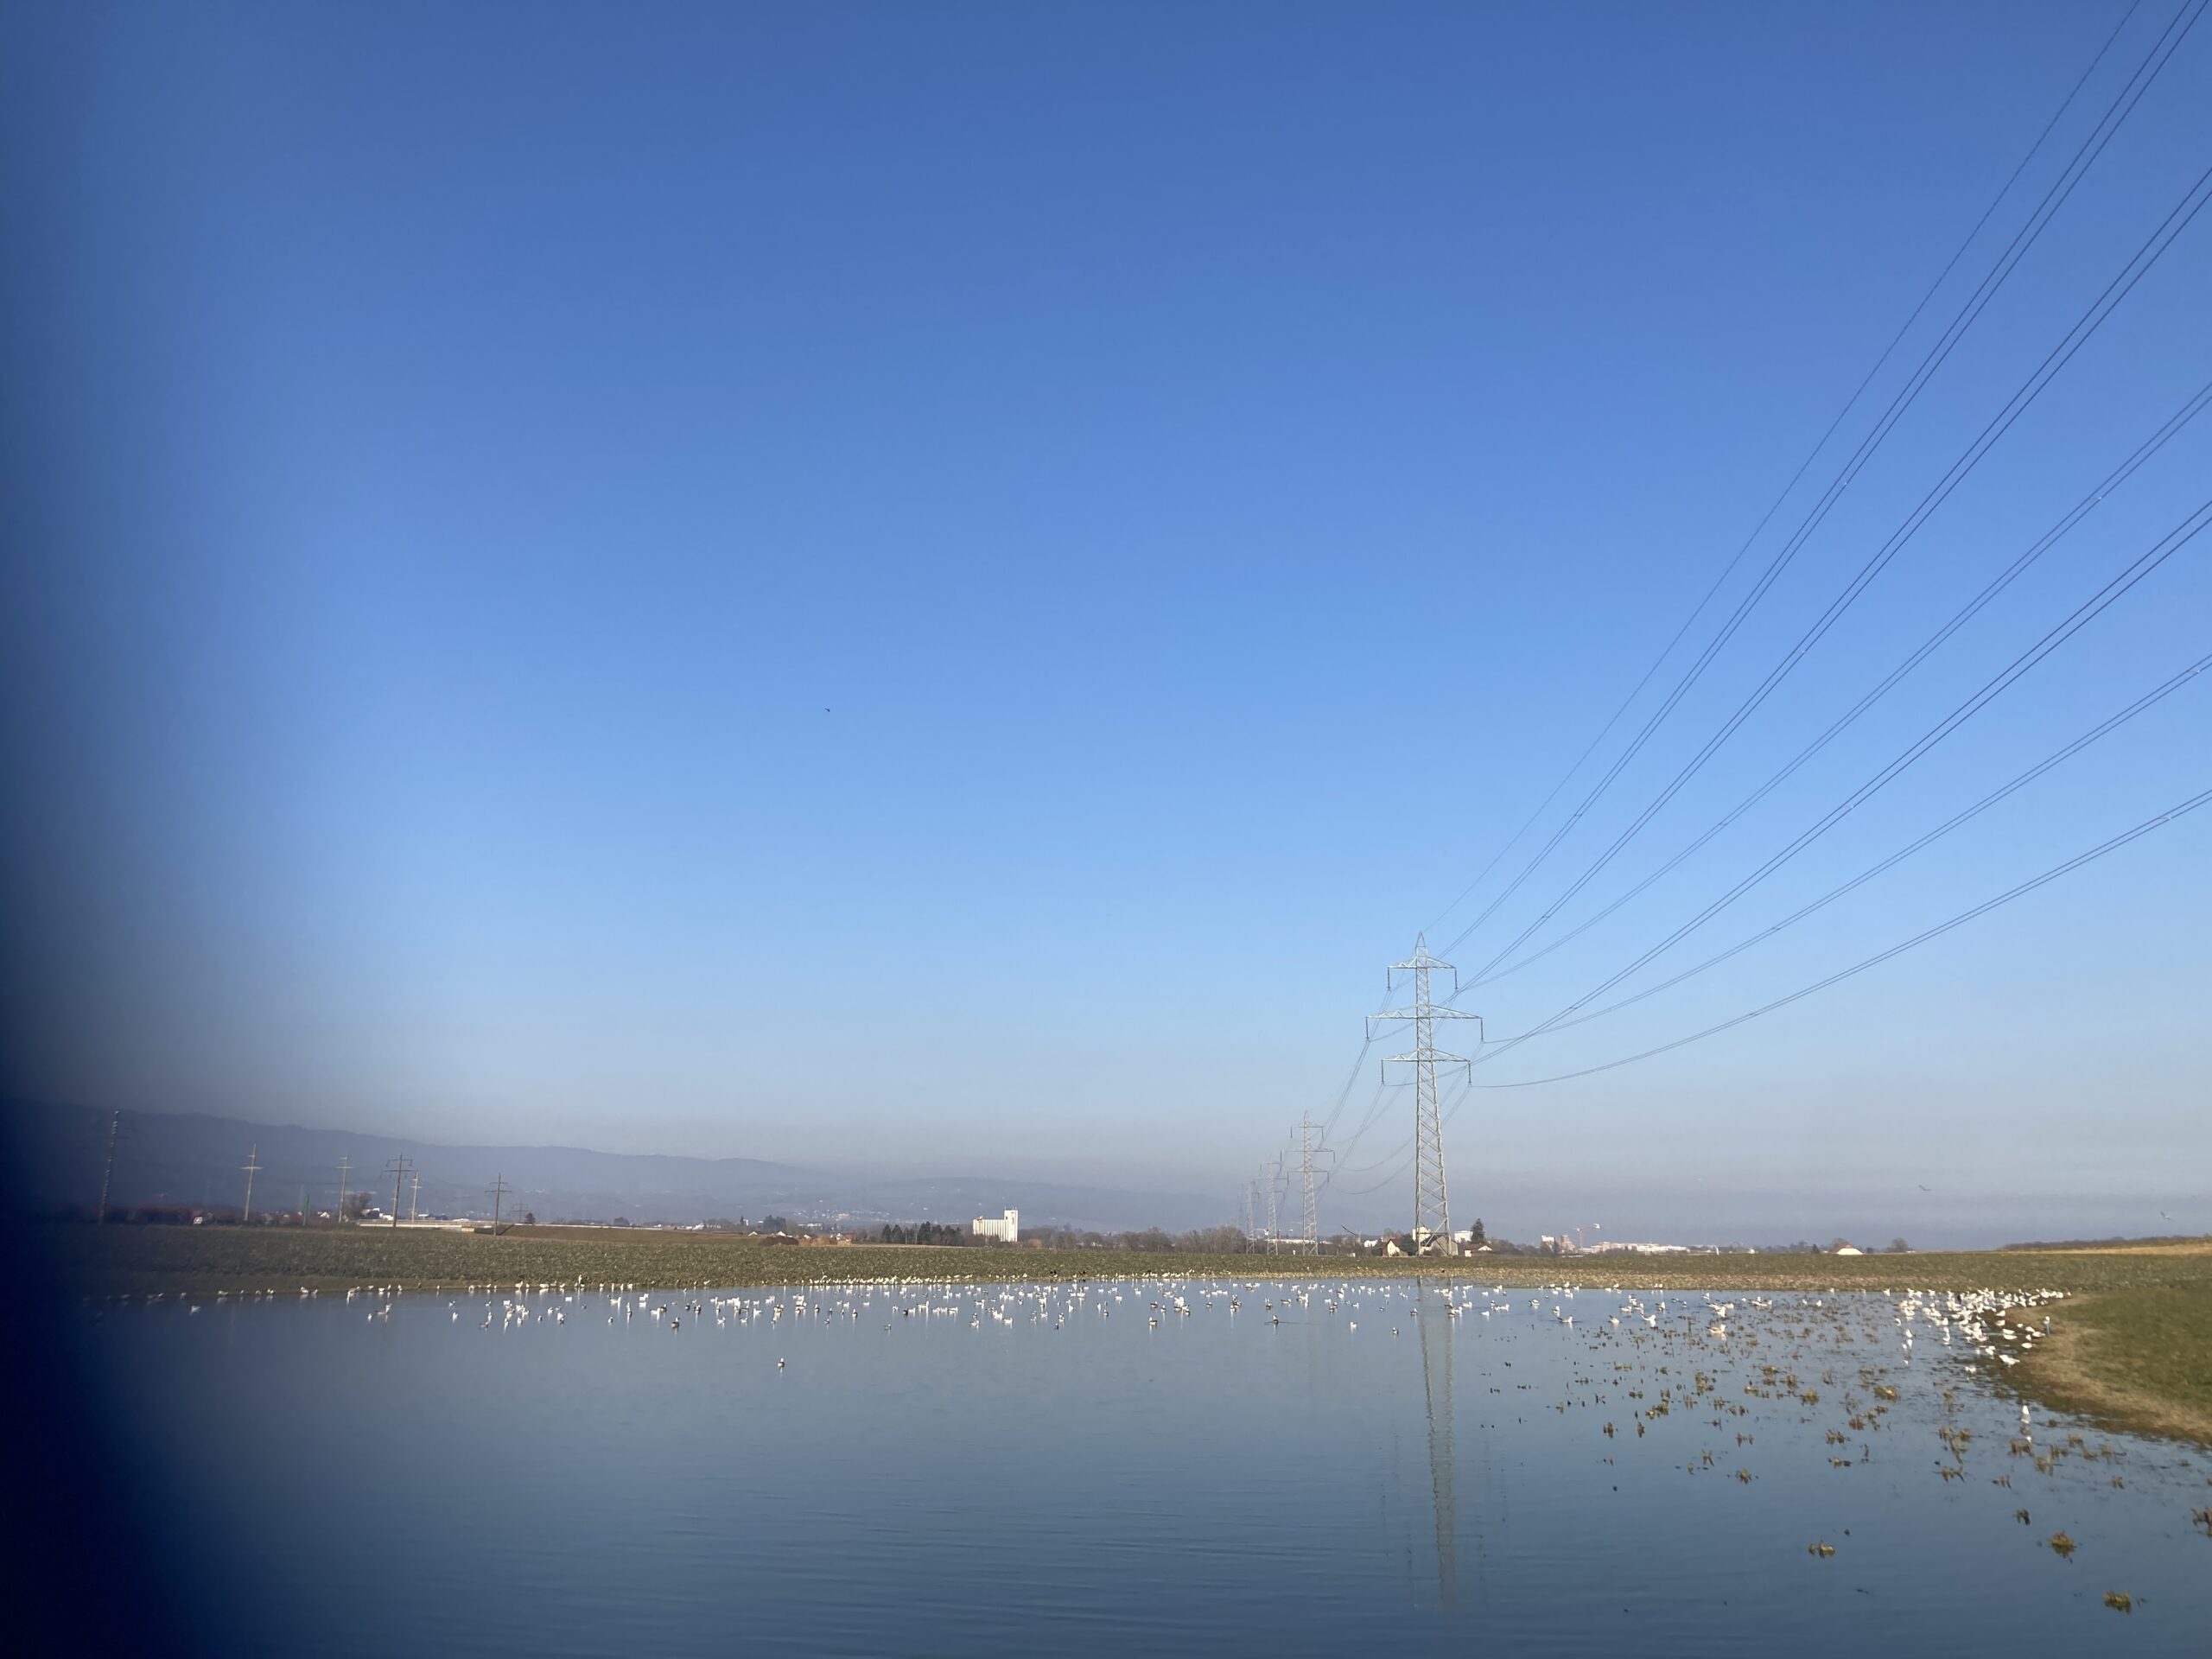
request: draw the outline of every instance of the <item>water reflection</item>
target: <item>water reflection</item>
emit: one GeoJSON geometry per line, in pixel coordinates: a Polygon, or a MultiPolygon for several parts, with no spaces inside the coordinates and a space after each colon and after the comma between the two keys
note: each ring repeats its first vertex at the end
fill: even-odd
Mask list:
{"type": "Polygon", "coordinates": [[[850,1287],[616,1298],[562,1292],[114,1309],[80,1333],[109,1389],[123,1452],[178,1525],[175,1568],[201,1590],[195,1628],[236,1630],[238,1652],[327,1652],[728,1653],[734,1645],[817,1653],[1103,1654],[1461,1647],[1476,1630],[1505,1650],[1858,1656],[1872,1649],[2183,1652],[2212,1615],[2212,1547],[2187,1522],[2207,1476],[2173,1448],[2037,1425],[2037,1458],[2009,1453],[2018,1408],[1952,1358],[1911,1357],[1903,1300],[1774,1299],[1726,1316],[1699,1298],[1560,1292],[1549,1312],[1472,1287],[1317,1280],[1231,1283],[850,1287]],[[389,1630],[363,1620],[349,1584],[407,1584],[389,1630]],[[2063,1527],[2081,1547],[2062,1559],[2044,1542],[2063,1527]]]}
{"type": "Polygon", "coordinates": [[[1457,1607],[1456,1516],[1453,1493],[1454,1462],[1454,1414],[1452,1385],[1454,1311],[1446,1293],[1423,1281],[1416,1300],[1415,1318],[1421,1353],[1440,1605],[1448,1610],[1457,1607]]]}

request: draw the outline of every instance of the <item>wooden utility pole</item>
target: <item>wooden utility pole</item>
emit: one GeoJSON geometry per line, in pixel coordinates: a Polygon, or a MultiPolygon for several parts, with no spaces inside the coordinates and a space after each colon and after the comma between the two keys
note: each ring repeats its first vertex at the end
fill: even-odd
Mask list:
{"type": "Polygon", "coordinates": [[[393,1228],[397,1227],[402,1186],[408,1174],[413,1169],[412,1161],[404,1154],[388,1161],[385,1168],[394,1175],[394,1192],[391,1224],[393,1228]]]}
{"type": "Polygon", "coordinates": [[[121,1131],[121,1111],[118,1109],[113,1113],[105,1140],[103,1175],[95,1224],[104,1224],[109,1200],[115,1154],[121,1131]]]}
{"type": "Polygon", "coordinates": [[[512,1191],[503,1180],[503,1175],[495,1173],[495,1180],[490,1188],[486,1189],[488,1195],[493,1197],[494,1203],[493,1232],[496,1238],[499,1233],[499,1220],[501,1200],[512,1191]]]}
{"type": "Polygon", "coordinates": [[[262,1167],[257,1162],[257,1146],[250,1149],[248,1163],[241,1167],[246,1176],[246,1179],[242,1221],[248,1224],[251,1220],[251,1204],[254,1174],[262,1167]]]}

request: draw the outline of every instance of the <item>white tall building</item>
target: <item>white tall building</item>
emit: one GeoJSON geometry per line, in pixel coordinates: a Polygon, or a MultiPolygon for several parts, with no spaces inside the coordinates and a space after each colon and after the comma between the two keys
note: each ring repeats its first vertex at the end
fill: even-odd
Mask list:
{"type": "Polygon", "coordinates": [[[972,1233],[979,1239],[999,1239],[1009,1243],[1017,1243],[1019,1238],[1019,1214],[1016,1209],[1009,1208],[1004,1211],[1001,1217],[976,1217],[971,1224],[972,1233]]]}

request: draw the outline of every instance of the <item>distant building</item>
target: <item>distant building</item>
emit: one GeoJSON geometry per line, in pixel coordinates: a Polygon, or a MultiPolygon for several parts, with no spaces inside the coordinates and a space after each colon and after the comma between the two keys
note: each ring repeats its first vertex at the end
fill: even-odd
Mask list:
{"type": "Polygon", "coordinates": [[[1837,1247],[1832,1253],[1833,1255],[1855,1256],[1866,1254],[1862,1249],[1847,1243],[1837,1247]]]}
{"type": "Polygon", "coordinates": [[[1019,1242],[1019,1213],[1017,1209],[1009,1208],[1004,1211],[1001,1217],[976,1217],[971,1224],[971,1230],[977,1240],[995,1239],[1012,1244],[1019,1242]]]}

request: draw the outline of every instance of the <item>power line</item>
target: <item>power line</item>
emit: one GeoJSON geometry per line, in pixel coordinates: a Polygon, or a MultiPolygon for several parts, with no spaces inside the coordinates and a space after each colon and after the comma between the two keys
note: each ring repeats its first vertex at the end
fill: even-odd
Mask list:
{"type": "MultiPolygon", "coordinates": [[[[1481,913],[1453,938],[1447,951],[1484,925],[1565,839],[1641,750],[1735,633],[1777,577],[1824,520],[2081,183],[2206,9],[2206,0],[2184,0],[2053,181],[2037,204],[1714,638],[1702,647],[1681,679],[1575,809],[1481,913]]],[[[1675,796],[1796,668],[2048,387],[2171,246],[2204,205],[2200,193],[2212,175],[2211,168],[2187,193],[1857,574],[1730,718],[1594,863],[1528,927],[1487,962],[1470,983],[1478,983],[1569,902],[1675,796]]],[[[2058,124],[2139,8],[2132,6],[1875,364],[1721,574],[1584,752],[1528,819],[1441,914],[1450,915],[1540,819],[1633,704],[1720,588],[1889,359],[2058,124]]],[[[1954,633],[2103,498],[2096,492],[1935,637],[1744,804],[1652,875],[1579,927],[1568,938],[1576,936],[1645,889],[1803,764],[1954,633]]],[[[2120,579],[1986,689],[1985,696],[1924,741],[1901,765],[1909,765],[1960,721],[1970,716],[2203,527],[2187,527],[2177,540],[2120,579]]],[[[1422,1204],[1421,1166],[1433,1148],[1440,1175],[1441,1120],[1435,1114],[1433,1077],[1425,1092],[1416,1074],[1415,1166],[1417,1239],[1422,1204]]],[[[1600,995],[1716,912],[1780,864],[1776,861],[1624,972],[1590,995],[1600,995]]],[[[2190,406],[2116,475],[2122,480],[2202,405],[2190,406]]],[[[1583,1005],[1580,1001],[1500,1046],[1501,1051],[1563,1022],[1583,1005]]],[[[1993,803],[1986,800],[1897,856],[1904,856],[1993,803]]],[[[1350,1084],[1341,1090],[1330,1118],[1332,1128],[1350,1097],[1350,1084]]],[[[1374,1120],[1374,1109],[1345,1148],[1347,1154],[1374,1120]]],[[[1417,1052],[1432,1046],[1417,1022],[1417,1052]]],[[[1560,939],[1535,954],[1541,957],[1567,941],[1560,939]]],[[[1874,789],[1889,780],[1879,777],[1874,789]]]]}
{"type": "Polygon", "coordinates": [[[1667,990],[1769,938],[1882,874],[1965,823],[2212,669],[2212,654],[2205,655],[2075,740],[1944,822],[1830,891],[1733,946],[1658,983],[1599,1009],[1560,1023],[1554,1031],[1583,1025],[1667,990]]]}
{"type": "Polygon", "coordinates": [[[2020,656],[1777,853],[1656,944],[1573,1002],[1530,1029],[1499,1041],[1484,1062],[1547,1032],[1659,956],[1775,871],[1895,779],[2199,534],[2212,519],[2212,499],[2209,499],[2020,656]]]}
{"type": "Polygon", "coordinates": [[[1507,852],[1521,841],[1630,708],[1743,559],[1912,328],[2069,109],[2140,6],[2141,0],[2133,2],[1907,317],[1700,601],[1580,755],[1510,839],[1427,926],[1433,930],[1480,885],[1507,852]]]}
{"type": "Polygon", "coordinates": [[[2212,168],[2208,168],[2052,350],[1783,658],[1659,793],[1567,888],[1476,973],[1478,981],[1523,943],[1597,875],[1688,781],[1780,684],[2041,394],[2201,211],[2212,180],[2212,168]]]}
{"type": "Polygon", "coordinates": [[[2064,862],[1902,942],[1789,994],[1703,1030],[1644,1051],[1599,1065],[1549,1077],[1497,1084],[1474,1084],[1474,1088],[1497,1090],[1531,1087],[1567,1081],[1614,1069],[1660,1055],[1721,1033],[1821,991],[1941,936],[2086,865],[2212,802],[2212,790],[2207,790],[2064,862]]]}
{"type": "Polygon", "coordinates": [[[1500,980],[1559,950],[1633,899],[1711,841],[1802,766],[1976,615],[2126,481],[2212,401],[2212,382],[2209,382],[2037,541],[1809,744],[1737,804],[1644,878],[1571,929],[1514,963],[1470,981],[1470,988],[1500,980]]]}
{"type": "MultiPolygon", "coordinates": [[[[1389,1173],[1364,1186],[1338,1188],[1333,1177],[1324,1184],[1325,1192],[1341,1192],[1344,1197],[1367,1196],[1395,1181],[1407,1167],[1414,1140],[1409,1135],[1398,1147],[1363,1168],[1348,1173],[1357,1178],[1389,1166],[1389,1173]]],[[[1471,1078],[1465,1072],[1455,1079],[1452,1090],[1440,1097],[1443,1116],[1447,1122],[1468,1091],[1471,1078]]]]}
{"type": "Polygon", "coordinates": [[[1376,1039],[1370,1034],[1363,1042],[1322,1125],[1324,1140],[1333,1128],[1347,1101],[1360,1073],[1363,1070],[1367,1056],[1376,1039]]]}
{"type": "MultiPolygon", "coordinates": [[[[2208,0],[2185,1],[2012,239],[1808,514],[1674,690],[1576,809],[1503,892],[1445,948],[1450,951],[1471,934],[1539,868],[1637,754],[1736,632],[1830,511],[2033,245],[2133,110],[2201,14],[2208,0]]],[[[1975,442],[1825,615],[1693,760],[1584,875],[1475,976],[1484,975],[1578,892],[1674,794],[1764,698],[1965,475],[2101,322],[2101,315],[2084,333],[2079,321],[2058,349],[2034,373],[1975,442]]],[[[2111,292],[2110,287],[2083,316],[2086,322],[2111,292]]],[[[2126,282],[2130,290],[2148,264],[2126,282]]]]}

